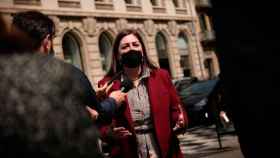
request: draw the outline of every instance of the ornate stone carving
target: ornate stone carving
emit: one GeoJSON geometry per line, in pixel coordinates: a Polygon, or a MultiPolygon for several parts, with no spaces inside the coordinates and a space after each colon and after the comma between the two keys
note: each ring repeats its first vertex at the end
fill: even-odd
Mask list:
{"type": "Polygon", "coordinates": [[[120,19],[116,21],[116,27],[118,31],[122,30],[126,28],[127,28],[127,20],[125,19],[120,19]]]}
{"type": "Polygon", "coordinates": [[[50,17],[53,21],[55,25],[55,30],[56,34],[57,34],[61,33],[62,29],[60,26],[60,19],[56,16],[49,16],[49,19],[50,17]]]}
{"type": "Polygon", "coordinates": [[[178,24],[174,21],[169,21],[168,24],[168,28],[170,32],[173,36],[176,36],[178,28],[177,25],[178,24]]]}
{"type": "Polygon", "coordinates": [[[88,33],[89,36],[93,36],[96,32],[96,20],[93,18],[87,18],[83,19],[83,27],[84,31],[88,33]]]}
{"type": "Polygon", "coordinates": [[[196,36],[196,32],[195,27],[193,22],[189,22],[189,24],[188,22],[186,28],[190,28],[188,29],[190,30],[192,35],[195,36],[196,36]]]}
{"type": "Polygon", "coordinates": [[[68,21],[68,26],[69,30],[73,29],[74,28],[74,24],[73,21],[68,21]]]}
{"type": "Polygon", "coordinates": [[[152,36],[155,31],[155,26],[153,21],[151,20],[146,20],[144,23],[144,28],[148,35],[151,36],[152,36]]]}

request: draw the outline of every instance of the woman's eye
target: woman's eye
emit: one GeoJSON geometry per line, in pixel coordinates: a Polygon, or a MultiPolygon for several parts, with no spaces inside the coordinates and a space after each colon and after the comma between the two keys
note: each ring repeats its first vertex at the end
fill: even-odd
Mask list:
{"type": "Polygon", "coordinates": [[[134,44],[132,45],[137,47],[141,45],[138,43],[132,43],[134,44]]]}
{"type": "Polygon", "coordinates": [[[120,47],[122,48],[120,49],[125,49],[129,46],[125,45],[120,47]]]}

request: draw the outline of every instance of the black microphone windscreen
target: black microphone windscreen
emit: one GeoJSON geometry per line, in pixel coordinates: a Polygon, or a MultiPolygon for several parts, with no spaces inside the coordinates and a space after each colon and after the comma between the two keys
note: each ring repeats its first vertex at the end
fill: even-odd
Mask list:
{"type": "Polygon", "coordinates": [[[126,79],[122,81],[121,84],[121,91],[126,93],[127,92],[131,89],[132,89],[134,85],[132,81],[128,79],[126,79]]]}
{"type": "Polygon", "coordinates": [[[120,72],[116,73],[116,75],[112,77],[110,81],[108,82],[108,86],[109,85],[121,75],[123,71],[118,71],[120,72]]]}

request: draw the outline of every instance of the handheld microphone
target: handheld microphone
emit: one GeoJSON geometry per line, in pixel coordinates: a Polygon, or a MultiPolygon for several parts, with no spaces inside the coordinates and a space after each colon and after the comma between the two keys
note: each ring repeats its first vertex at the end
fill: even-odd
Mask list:
{"type": "Polygon", "coordinates": [[[131,89],[132,89],[134,85],[132,81],[128,79],[126,79],[122,81],[121,84],[121,91],[125,93],[127,92],[131,89]]]}
{"type": "Polygon", "coordinates": [[[123,72],[123,70],[122,70],[120,71],[116,74],[116,75],[111,78],[111,80],[109,80],[108,85],[109,85],[120,76],[123,72]]]}

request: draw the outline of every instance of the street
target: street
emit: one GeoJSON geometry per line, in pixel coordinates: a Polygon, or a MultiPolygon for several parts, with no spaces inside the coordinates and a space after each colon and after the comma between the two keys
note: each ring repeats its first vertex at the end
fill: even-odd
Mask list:
{"type": "Polygon", "coordinates": [[[221,150],[219,147],[217,136],[214,125],[210,125],[212,126],[203,126],[197,127],[190,129],[183,135],[178,136],[178,137],[180,141],[180,145],[185,158],[243,158],[239,145],[237,136],[235,135],[223,135],[221,139],[223,148],[221,150]]]}

